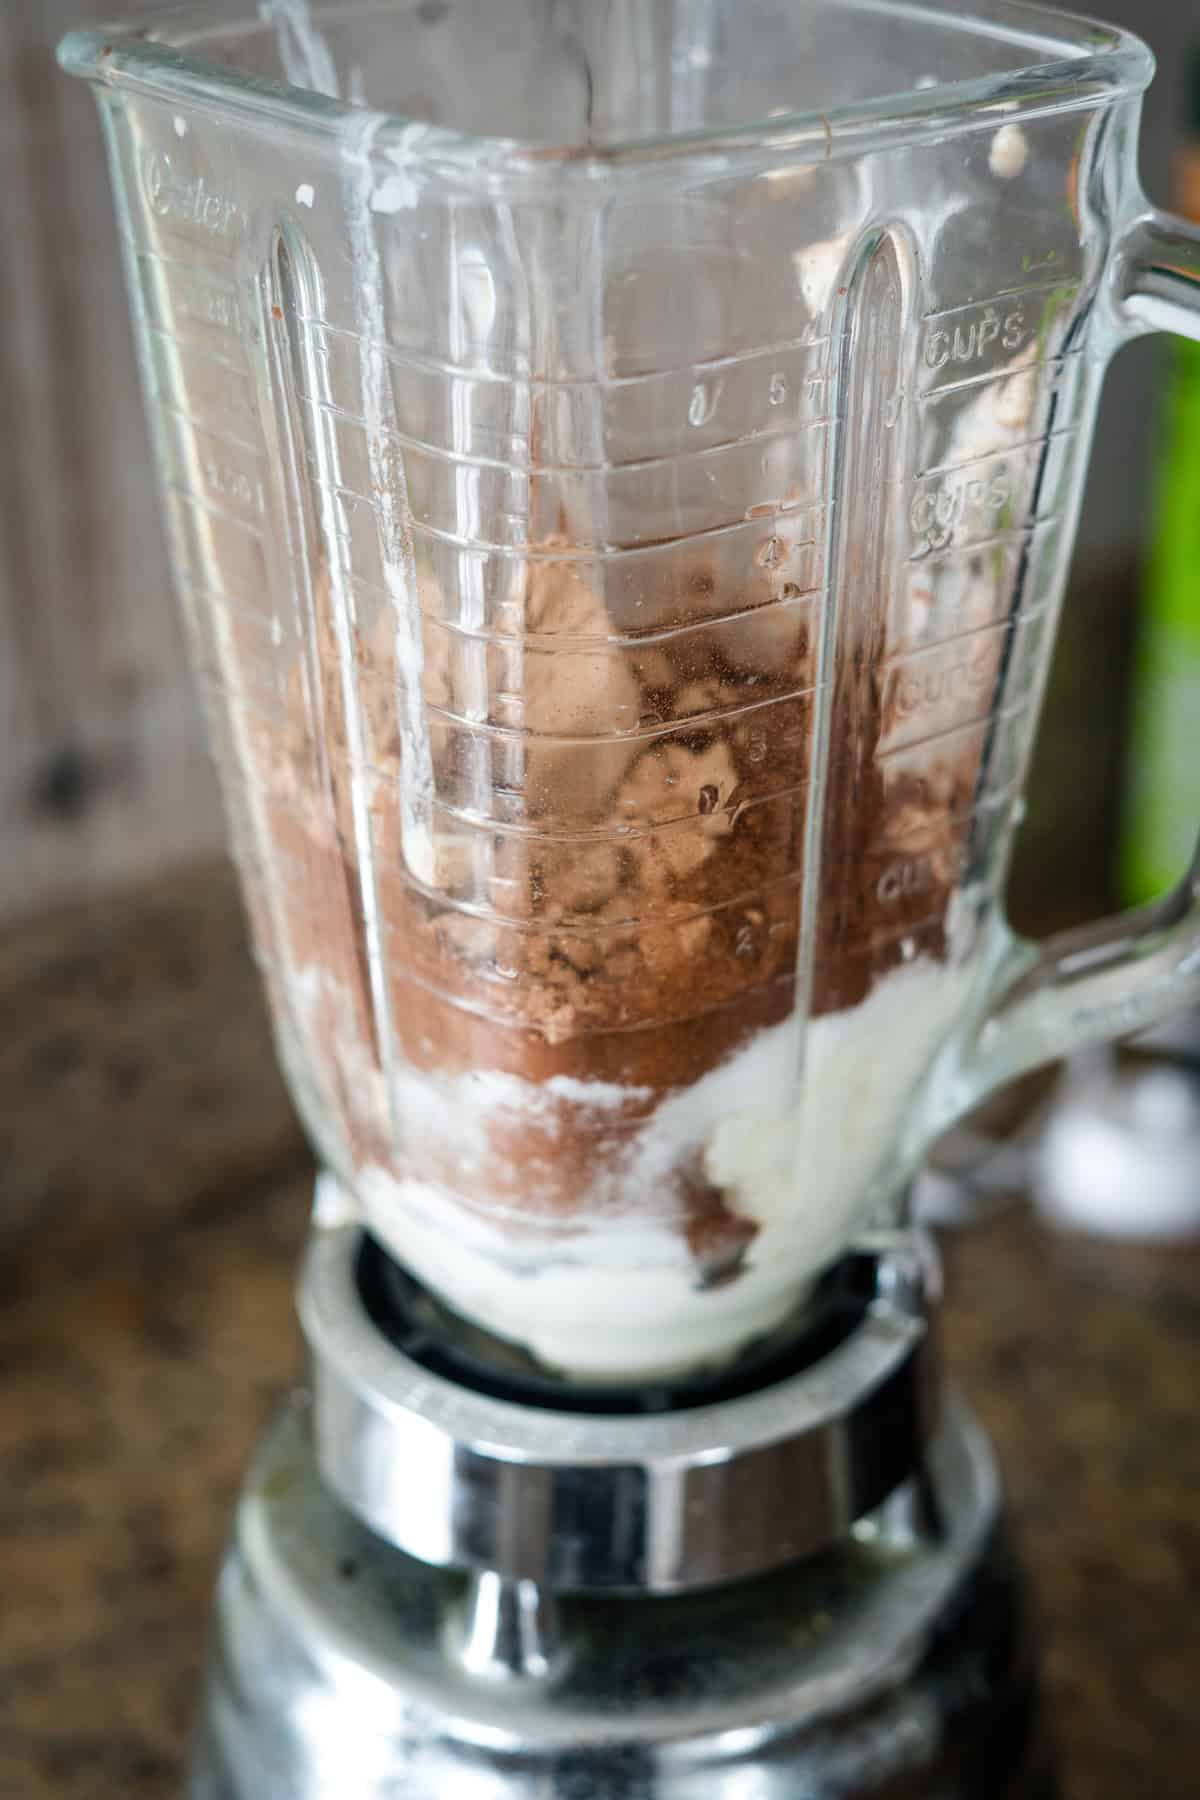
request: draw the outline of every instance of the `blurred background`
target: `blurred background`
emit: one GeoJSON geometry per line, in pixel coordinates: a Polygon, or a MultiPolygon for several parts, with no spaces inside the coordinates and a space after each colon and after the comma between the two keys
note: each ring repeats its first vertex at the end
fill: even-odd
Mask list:
{"type": "MultiPolygon", "coordinates": [[[[223,823],[182,643],[157,511],[99,131],[87,89],[58,75],[51,48],[67,27],[109,12],[108,0],[4,0],[0,8],[0,372],[9,423],[0,445],[0,1160],[0,1794],[61,1800],[173,1795],[194,1697],[214,1561],[238,1474],[264,1412],[298,1367],[289,1294],[311,1191],[311,1166],[276,1068],[224,848],[223,823]]],[[[994,1152],[993,1134],[1022,1128],[1042,1090],[1003,1105],[948,1155],[937,1205],[978,1225],[948,1242],[947,1354],[999,1442],[1046,1623],[1046,1669],[1077,1800],[1200,1793],[1195,1722],[1200,1466],[1194,1375],[1200,1313],[1198,1252],[1076,1236],[1065,1249],[1023,1212],[997,1214],[956,1180],[958,1167],[994,1152]]],[[[1110,910],[1183,870],[1170,827],[1121,801],[1157,747],[1131,730],[1148,639],[1163,643],[1163,584],[1151,578],[1157,529],[1189,496],[1164,499],[1164,469],[1200,465],[1200,404],[1186,428],[1187,353],[1156,338],[1122,351],[1107,382],[1085,510],[1011,891],[1015,920],[1035,932],[1110,910]]],[[[1200,128],[1197,7],[1174,0],[1101,0],[1091,9],[1139,31],[1160,59],[1142,130],[1142,174],[1152,200],[1180,205],[1178,152],[1200,128]]],[[[1200,789],[1184,761],[1150,776],[1166,815],[1195,819],[1200,789]]],[[[1190,1131],[1160,1090],[1147,1118],[1190,1131]]],[[[990,1186],[1022,1189],[1030,1165],[1020,1156],[990,1186]]],[[[1200,668],[1200,588],[1192,597],[1193,679],[1200,668]]]]}

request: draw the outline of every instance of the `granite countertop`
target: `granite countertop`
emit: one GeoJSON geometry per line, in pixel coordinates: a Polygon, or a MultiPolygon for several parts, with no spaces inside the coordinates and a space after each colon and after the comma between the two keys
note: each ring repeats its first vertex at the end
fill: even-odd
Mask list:
{"type": "MultiPolygon", "coordinates": [[[[229,871],[217,865],[191,871],[76,914],[39,921],[0,938],[0,1169],[0,1594],[0,1796],[17,1800],[162,1800],[177,1794],[180,1758],[194,1706],[211,1583],[232,1496],[252,1439],[299,1364],[290,1293],[308,1207],[311,1166],[278,1075],[229,871]]],[[[1073,1800],[1182,1800],[1200,1792],[1200,1363],[1200,1252],[1136,1252],[1050,1238],[1017,1209],[947,1243],[946,1354],[998,1441],[1044,1624],[1046,1678],[1073,1800]]]]}

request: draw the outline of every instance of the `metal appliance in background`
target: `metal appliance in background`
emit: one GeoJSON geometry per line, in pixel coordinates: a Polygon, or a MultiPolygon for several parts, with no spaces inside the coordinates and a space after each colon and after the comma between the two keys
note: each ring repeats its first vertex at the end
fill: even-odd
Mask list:
{"type": "Polygon", "coordinates": [[[745,0],[460,0],[253,7],[229,0],[66,40],[63,63],[95,84],[105,125],[176,567],[282,1061],[324,1164],[300,1301],[312,1382],[269,1435],[248,1477],[219,1589],[210,1683],[190,1786],[195,1799],[770,1800],[772,1796],[1009,1797],[1052,1791],[1029,1639],[988,1444],[942,1383],[933,1343],[938,1274],[904,1197],[933,1137],[1005,1081],[1072,1047],[1160,1017],[1200,993],[1200,925],[1190,883],[1146,915],[1032,949],[1007,928],[999,904],[1105,364],[1131,333],[1197,330],[1200,239],[1141,199],[1134,150],[1149,53],[1124,34],[993,0],[968,17],[944,6],[745,0]]]}

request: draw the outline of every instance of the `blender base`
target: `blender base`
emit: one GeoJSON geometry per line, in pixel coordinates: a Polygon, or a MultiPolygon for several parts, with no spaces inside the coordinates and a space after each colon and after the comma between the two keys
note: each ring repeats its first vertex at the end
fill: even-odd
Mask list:
{"type": "MultiPolygon", "coordinates": [[[[296,1396],[266,1437],[248,1476],[219,1585],[206,1702],[189,1777],[192,1800],[805,1800],[1049,1800],[1056,1791],[1039,1709],[1032,1641],[1020,1577],[1005,1532],[997,1474],[988,1442],[960,1405],[944,1400],[924,1448],[920,1478],[903,1481],[835,1542],[762,1573],[676,1592],[574,1591],[477,1564],[473,1573],[412,1556],[366,1525],[329,1482],[332,1421],[340,1421],[351,1466],[363,1423],[341,1397],[323,1424],[321,1365],[332,1350],[307,1306],[317,1405],[296,1396]]],[[[413,1490],[434,1518],[462,1511],[461,1469],[404,1435],[409,1474],[388,1470],[396,1517],[414,1532],[413,1490]]],[[[528,1525],[531,1489],[520,1487],[499,1510],[528,1525]]],[[[727,1401],[733,1426],[762,1400],[727,1401]]],[[[727,1538],[740,1535],[736,1511],[723,1521],[727,1538]]]]}

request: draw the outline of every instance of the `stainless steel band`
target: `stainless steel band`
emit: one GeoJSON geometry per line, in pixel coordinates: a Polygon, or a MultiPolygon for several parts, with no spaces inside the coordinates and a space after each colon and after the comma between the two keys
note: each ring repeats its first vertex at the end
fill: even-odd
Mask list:
{"type": "Polygon", "coordinates": [[[836,1541],[917,1469],[930,1431],[931,1356],[926,1316],[930,1264],[919,1242],[880,1255],[876,1298],[852,1334],[815,1366],[746,1397],[650,1417],[598,1416],[510,1404],[433,1375],[387,1341],[366,1314],[356,1286],[357,1225],[339,1224],[314,1233],[299,1293],[299,1313],[311,1356],[315,1452],[324,1480],[355,1514],[386,1540],[429,1564],[495,1572],[565,1590],[682,1591],[760,1574],[836,1541]]]}

